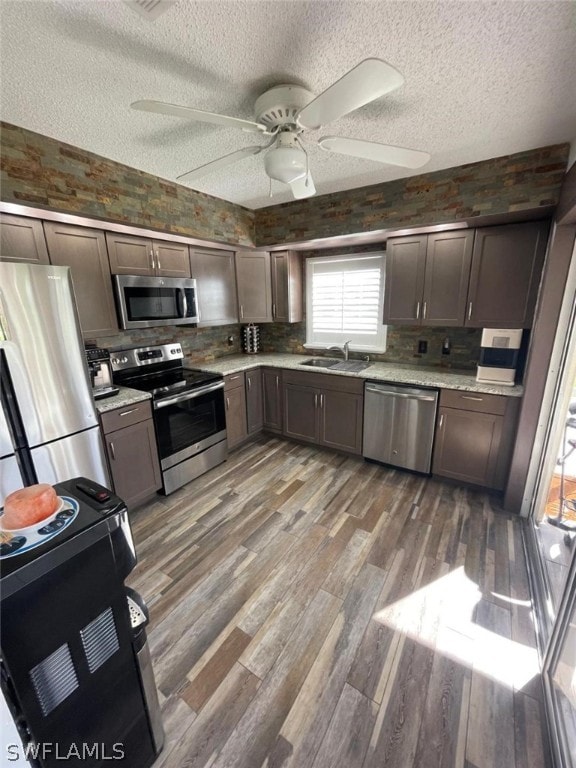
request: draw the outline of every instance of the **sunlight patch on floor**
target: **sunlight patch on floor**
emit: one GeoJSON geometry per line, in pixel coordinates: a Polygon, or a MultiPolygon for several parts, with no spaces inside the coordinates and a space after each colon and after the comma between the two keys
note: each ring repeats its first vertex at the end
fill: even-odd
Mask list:
{"type": "MultiPolygon", "coordinates": [[[[375,621],[396,630],[450,658],[510,688],[521,689],[539,673],[537,650],[509,638],[509,627],[500,626],[502,634],[478,624],[482,612],[489,618],[493,613],[495,625],[502,617],[502,613],[509,618],[508,610],[488,602],[481,606],[482,594],[477,585],[466,576],[464,568],[460,567],[424,587],[378,611],[373,617],[375,621]]],[[[524,601],[515,601],[517,605],[530,606],[524,601]]]]}

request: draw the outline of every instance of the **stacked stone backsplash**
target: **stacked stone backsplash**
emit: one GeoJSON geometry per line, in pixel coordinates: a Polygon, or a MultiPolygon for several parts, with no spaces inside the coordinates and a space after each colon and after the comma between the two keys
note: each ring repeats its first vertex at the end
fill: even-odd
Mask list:
{"type": "MultiPolygon", "coordinates": [[[[462,370],[475,370],[479,355],[480,347],[481,329],[422,327],[388,326],[387,351],[383,354],[370,354],[371,360],[391,363],[430,366],[437,366],[462,370]],[[427,354],[418,354],[418,343],[421,339],[427,341],[427,354]],[[450,342],[450,355],[442,355],[442,344],[447,337],[450,342]]],[[[261,324],[262,352],[278,352],[302,354],[317,356],[339,356],[338,352],[312,349],[304,347],[306,336],[306,323],[290,323],[261,324]]],[[[363,354],[351,352],[350,359],[363,359],[363,354]]]]}
{"type": "Polygon", "coordinates": [[[240,324],[214,327],[198,328],[181,326],[177,327],[170,326],[126,331],[121,331],[116,335],[97,338],[85,341],[94,341],[98,346],[113,350],[177,342],[181,343],[185,357],[185,363],[191,366],[202,363],[208,363],[224,356],[241,353],[240,336],[240,324]],[[228,342],[229,337],[233,337],[232,344],[228,342]]]}

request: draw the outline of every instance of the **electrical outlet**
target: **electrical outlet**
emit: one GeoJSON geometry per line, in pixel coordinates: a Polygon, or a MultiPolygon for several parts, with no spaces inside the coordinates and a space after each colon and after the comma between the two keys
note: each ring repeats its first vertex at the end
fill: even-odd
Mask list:
{"type": "Polygon", "coordinates": [[[418,353],[422,354],[426,354],[427,352],[427,341],[425,340],[419,340],[418,345],[418,353]]]}
{"type": "Polygon", "coordinates": [[[227,338],[227,342],[229,346],[232,346],[234,343],[234,337],[233,335],[229,335],[227,338]]]}

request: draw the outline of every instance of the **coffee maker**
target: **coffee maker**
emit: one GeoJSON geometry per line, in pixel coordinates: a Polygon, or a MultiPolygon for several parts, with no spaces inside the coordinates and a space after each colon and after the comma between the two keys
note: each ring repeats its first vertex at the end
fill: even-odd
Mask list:
{"type": "Polygon", "coordinates": [[[103,348],[87,347],[85,353],[87,359],[94,399],[98,399],[108,397],[117,394],[119,391],[118,387],[113,386],[112,377],[112,370],[110,360],[110,354],[108,350],[103,348]]]}

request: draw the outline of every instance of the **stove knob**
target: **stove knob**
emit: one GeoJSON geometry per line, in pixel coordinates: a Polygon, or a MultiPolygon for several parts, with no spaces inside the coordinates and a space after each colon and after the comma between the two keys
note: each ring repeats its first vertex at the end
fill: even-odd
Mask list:
{"type": "Polygon", "coordinates": [[[128,358],[125,356],[124,355],[121,359],[121,363],[125,364],[126,363],[128,362],[128,358]]]}
{"type": "Polygon", "coordinates": [[[119,362],[118,358],[114,357],[112,358],[111,359],[111,363],[114,365],[118,365],[119,363],[119,362]]]}

